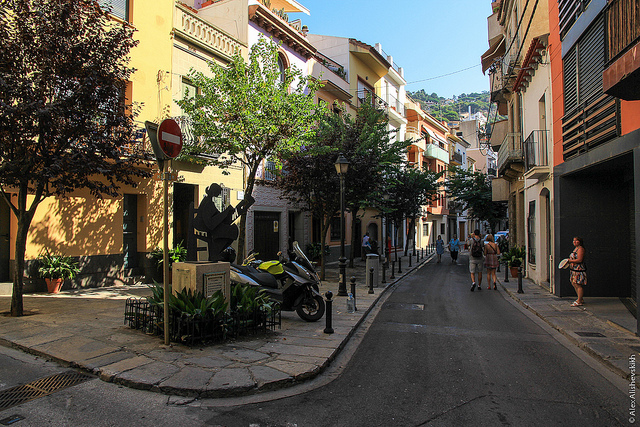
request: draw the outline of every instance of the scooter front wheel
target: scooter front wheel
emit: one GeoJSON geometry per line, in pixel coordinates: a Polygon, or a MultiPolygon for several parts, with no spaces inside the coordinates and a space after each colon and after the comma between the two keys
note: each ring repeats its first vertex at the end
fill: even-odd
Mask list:
{"type": "Polygon", "coordinates": [[[313,322],[317,321],[322,318],[325,312],[325,303],[323,298],[318,295],[314,295],[313,298],[307,298],[303,301],[301,305],[296,308],[297,314],[304,320],[308,322],[313,322]]]}

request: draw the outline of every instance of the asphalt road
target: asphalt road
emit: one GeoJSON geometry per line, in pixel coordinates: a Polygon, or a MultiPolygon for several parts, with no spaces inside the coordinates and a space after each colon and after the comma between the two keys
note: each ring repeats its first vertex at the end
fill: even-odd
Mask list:
{"type": "Polygon", "coordinates": [[[344,371],[330,384],[299,395],[273,401],[232,407],[212,407],[208,425],[257,427],[278,426],[494,426],[499,425],[522,426],[575,425],[584,426],[604,426],[627,425],[629,417],[629,398],[623,380],[617,378],[541,322],[512,302],[502,291],[486,290],[486,275],[483,290],[471,292],[466,256],[462,255],[459,265],[451,265],[445,255],[442,264],[430,263],[404,280],[386,300],[344,371]]]}
{"type": "MultiPolygon", "coordinates": [[[[305,385],[264,395],[232,399],[193,400],[130,389],[92,379],[0,412],[0,425],[27,426],[220,426],[235,427],[396,426],[548,426],[552,425],[603,426],[628,425],[629,397],[625,381],[612,374],[501,292],[485,289],[471,293],[465,255],[458,265],[431,262],[407,277],[383,297],[376,316],[367,320],[365,330],[358,333],[327,373],[305,385]]],[[[70,369],[0,346],[0,391],[70,369]]]]}

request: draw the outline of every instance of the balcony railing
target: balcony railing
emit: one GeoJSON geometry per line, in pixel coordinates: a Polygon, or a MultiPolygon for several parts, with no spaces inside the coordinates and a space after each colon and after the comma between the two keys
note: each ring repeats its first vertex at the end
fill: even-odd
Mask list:
{"type": "Polygon", "coordinates": [[[619,55],[623,53],[640,38],[640,7],[637,0],[613,0],[609,2],[606,13],[607,43],[607,60],[611,61],[616,59],[619,55]]]}
{"type": "Polygon", "coordinates": [[[548,131],[544,130],[533,130],[524,142],[525,160],[526,170],[528,171],[535,167],[548,166],[548,152],[547,139],[548,131]]]}
{"type": "Polygon", "coordinates": [[[521,134],[519,133],[507,133],[502,143],[498,152],[498,161],[497,159],[498,169],[501,171],[510,164],[516,162],[521,163],[524,161],[524,157],[521,134]]]}
{"type": "Polygon", "coordinates": [[[331,71],[343,80],[347,82],[347,75],[344,67],[328,57],[319,52],[316,52],[316,59],[322,64],[329,70],[331,71]]]}
{"type": "Polygon", "coordinates": [[[230,58],[241,49],[241,44],[233,38],[223,32],[207,21],[195,15],[181,4],[176,4],[176,12],[174,16],[174,27],[176,34],[186,38],[206,48],[219,54],[223,57],[230,58]]]}
{"type": "Polygon", "coordinates": [[[370,91],[366,90],[362,90],[357,92],[356,108],[360,108],[364,103],[368,103],[372,105],[378,109],[383,111],[387,113],[389,106],[386,101],[370,91]]]}
{"type": "Polygon", "coordinates": [[[403,117],[406,117],[406,110],[404,104],[400,102],[397,98],[393,96],[388,94],[387,97],[387,102],[391,109],[395,111],[400,115],[403,117]]]}
{"type": "Polygon", "coordinates": [[[596,93],[581,106],[562,118],[563,158],[565,160],[587,151],[608,141],[617,137],[618,121],[617,105],[615,97],[596,93]]]}
{"type": "Polygon", "coordinates": [[[491,177],[497,177],[497,170],[494,168],[489,167],[488,169],[487,167],[487,175],[491,177]]]}
{"type": "Polygon", "coordinates": [[[449,153],[448,151],[433,143],[429,143],[431,144],[426,144],[426,149],[423,155],[428,158],[434,158],[440,160],[446,164],[450,163],[449,162],[449,153]]]}
{"type": "Polygon", "coordinates": [[[454,152],[452,155],[452,161],[457,163],[460,165],[464,164],[463,163],[463,157],[462,153],[454,152]]]}

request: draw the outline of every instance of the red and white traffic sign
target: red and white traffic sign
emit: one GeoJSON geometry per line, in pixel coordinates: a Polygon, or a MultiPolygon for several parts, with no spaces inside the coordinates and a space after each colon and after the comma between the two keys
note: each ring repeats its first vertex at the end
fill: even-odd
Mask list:
{"type": "Polygon", "coordinates": [[[176,121],[172,119],[164,119],[158,128],[157,133],[157,137],[159,145],[165,155],[169,158],[176,158],[182,149],[183,142],[181,129],[176,121]]]}

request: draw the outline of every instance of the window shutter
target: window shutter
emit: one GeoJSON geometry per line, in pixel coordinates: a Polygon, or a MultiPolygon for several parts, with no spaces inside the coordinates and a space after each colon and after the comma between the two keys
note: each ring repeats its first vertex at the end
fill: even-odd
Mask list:
{"type": "Polygon", "coordinates": [[[564,112],[566,116],[577,107],[577,92],[578,88],[577,83],[577,63],[576,59],[577,55],[577,50],[575,45],[563,60],[564,86],[564,112]]]}
{"type": "Polygon", "coordinates": [[[579,73],[578,77],[579,85],[579,96],[578,103],[581,104],[585,102],[592,96],[602,94],[602,75],[604,70],[605,60],[604,19],[601,15],[586,33],[579,42],[578,53],[578,67],[579,73]]]}
{"type": "Polygon", "coordinates": [[[125,21],[129,21],[128,10],[128,6],[129,0],[99,0],[100,7],[111,6],[111,14],[125,21]]]}

